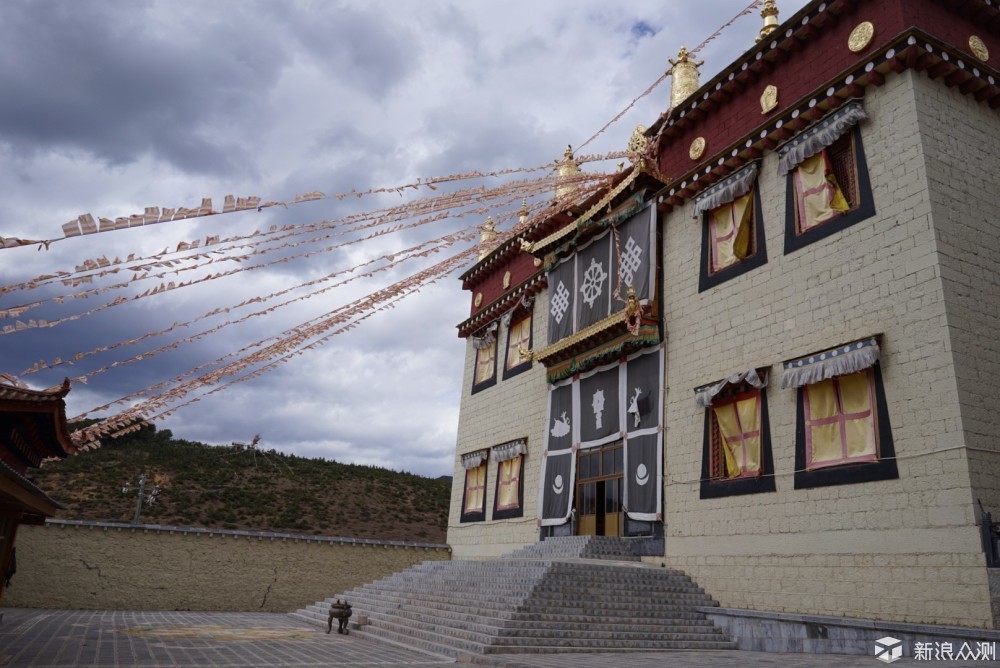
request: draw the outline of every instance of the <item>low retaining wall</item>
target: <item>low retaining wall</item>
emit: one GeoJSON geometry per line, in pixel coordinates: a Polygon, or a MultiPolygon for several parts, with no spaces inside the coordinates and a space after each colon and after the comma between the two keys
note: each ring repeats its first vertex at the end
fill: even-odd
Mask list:
{"type": "Polygon", "coordinates": [[[1000,639],[1000,631],[920,624],[888,622],[865,619],[746,610],[729,608],[699,608],[714,624],[731,636],[741,650],[792,653],[875,655],[877,641],[888,636],[902,642],[903,656],[914,657],[920,646],[930,653],[924,659],[932,658],[934,650],[941,651],[950,642],[950,656],[936,656],[945,659],[958,656],[964,645],[967,653],[962,658],[979,658],[985,650],[995,657],[1000,639]]]}
{"type": "Polygon", "coordinates": [[[51,608],[129,610],[249,611],[288,612],[429,560],[450,560],[448,545],[384,541],[277,533],[55,520],[40,526],[20,526],[16,537],[17,572],[3,597],[3,606],[51,608]]]}

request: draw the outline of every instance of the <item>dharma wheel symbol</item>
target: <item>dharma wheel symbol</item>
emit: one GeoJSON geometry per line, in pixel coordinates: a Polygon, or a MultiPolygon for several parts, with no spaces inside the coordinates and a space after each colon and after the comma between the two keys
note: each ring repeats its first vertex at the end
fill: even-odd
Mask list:
{"type": "Polygon", "coordinates": [[[603,293],[603,285],[608,276],[604,270],[602,264],[597,262],[596,259],[592,259],[590,265],[583,276],[583,284],[580,289],[584,300],[589,307],[593,307],[595,301],[603,293]]]}

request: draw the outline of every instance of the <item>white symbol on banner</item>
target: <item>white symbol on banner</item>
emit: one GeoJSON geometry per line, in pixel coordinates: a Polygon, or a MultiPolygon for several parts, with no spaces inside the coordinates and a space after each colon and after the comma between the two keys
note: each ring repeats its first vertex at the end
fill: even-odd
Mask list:
{"type": "Polygon", "coordinates": [[[636,243],[634,239],[630,236],[624,248],[621,259],[620,276],[627,285],[633,285],[633,279],[635,274],[642,265],[642,248],[636,243]]]}
{"type": "Polygon", "coordinates": [[[605,402],[605,396],[603,390],[598,390],[593,394],[592,406],[596,421],[596,429],[602,429],[602,418],[605,402]]]}
{"type": "Polygon", "coordinates": [[[638,399],[641,394],[640,387],[635,387],[635,394],[630,398],[627,413],[634,415],[634,427],[638,427],[640,422],[640,412],[638,406],[638,399]]]}
{"type": "Polygon", "coordinates": [[[561,419],[554,419],[553,427],[550,431],[550,434],[554,437],[558,438],[567,435],[570,431],[570,419],[564,411],[561,415],[561,419]]]}
{"type": "Polygon", "coordinates": [[[603,264],[596,261],[596,259],[592,259],[589,267],[585,272],[583,276],[583,284],[580,289],[584,299],[589,307],[593,307],[595,301],[603,293],[603,283],[607,278],[607,274],[603,268],[603,264]]]}
{"type": "Polygon", "coordinates": [[[569,307],[570,303],[570,294],[564,283],[560,281],[553,295],[551,302],[550,312],[557,324],[561,324],[562,319],[569,307]]]}
{"type": "Polygon", "coordinates": [[[563,482],[563,478],[561,474],[557,474],[555,477],[552,488],[555,494],[559,495],[563,492],[564,486],[563,482]]]}
{"type": "Polygon", "coordinates": [[[640,462],[636,470],[636,481],[639,486],[644,486],[648,482],[649,478],[648,472],[646,466],[640,462]]]}

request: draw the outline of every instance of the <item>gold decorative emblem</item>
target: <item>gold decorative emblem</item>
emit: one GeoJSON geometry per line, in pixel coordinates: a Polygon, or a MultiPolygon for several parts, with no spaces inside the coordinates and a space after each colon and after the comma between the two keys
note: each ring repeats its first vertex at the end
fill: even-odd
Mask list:
{"type": "Polygon", "coordinates": [[[543,262],[541,258],[535,258],[534,262],[534,266],[537,267],[541,267],[543,262]]]}
{"type": "Polygon", "coordinates": [[[693,160],[698,160],[704,155],[706,146],[706,141],[704,137],[698,137],[691,143],[689,151],[689,157],[693,160]]]}
{"type": "MultiPolygon", "coordinates": [[[[645,153],[649,145],[649,141],[645,134],[647,128],[642,125],[637,125],[629,141],[626,149],[628,153],[637,154],[641,155],[645,153]]],[[[625,164],[621,162],[621,167],[625,164]]]]}
{"type": "Polygon", "coordinates": [[[505,272],[503,279],[503,288],[506,289],[510,287],[511,277],[511,273],[509,270],[505,272]]]}
{"type": "Polygon", "coordinates": [[[481,292],[480,292],[475,295],[474,302],[474,306],[478,308],[482,303],[483,299],[483,296],[481,292]]]}
{"type": "Polygon", "coordinates": [[[760,99],[762,114],[766,114],[774,110],[778,105],[778,88],[774,85],[768,85],[765,89],[760,99]]]}
{"type": "Polygon", "coordinates": [[[989,60],[989,51],[984,41],[979,36],[971,35],[968,41],[969,48],[972,54],[981,61],[986,62],[989,60]]]}
{"type": "Polygon", "coordinates": [[[869,21],[865,21],[856,26],[849,36],[848,45],[850,51],[857,53],[866,49],[871,43],[875,34],[875,26],[869,21]]]}

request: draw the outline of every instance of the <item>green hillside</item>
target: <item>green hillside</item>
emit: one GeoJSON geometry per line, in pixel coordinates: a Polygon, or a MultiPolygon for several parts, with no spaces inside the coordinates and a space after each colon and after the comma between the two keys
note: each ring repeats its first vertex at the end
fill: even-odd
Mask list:
{"type": "Polygon", "coordinates": [[[445,543],[451,479],[432,479],[370,466],[351,465],[318,459],[308,459],[261,449],[217,447],[172,438],[171,431],[149,427],[107,443],[99,449],[47,464],[31,473],[40,487],[67,507],[57,518],[130,522],[136,506],[135,486],[142,472],[161,489],[156,503],[142,507],[140,523],[231,529],[265,530],[350,537],[445,543]],[[121,494],[124,481],[131,480],[133,488],[128,496],[121,494]]]}

